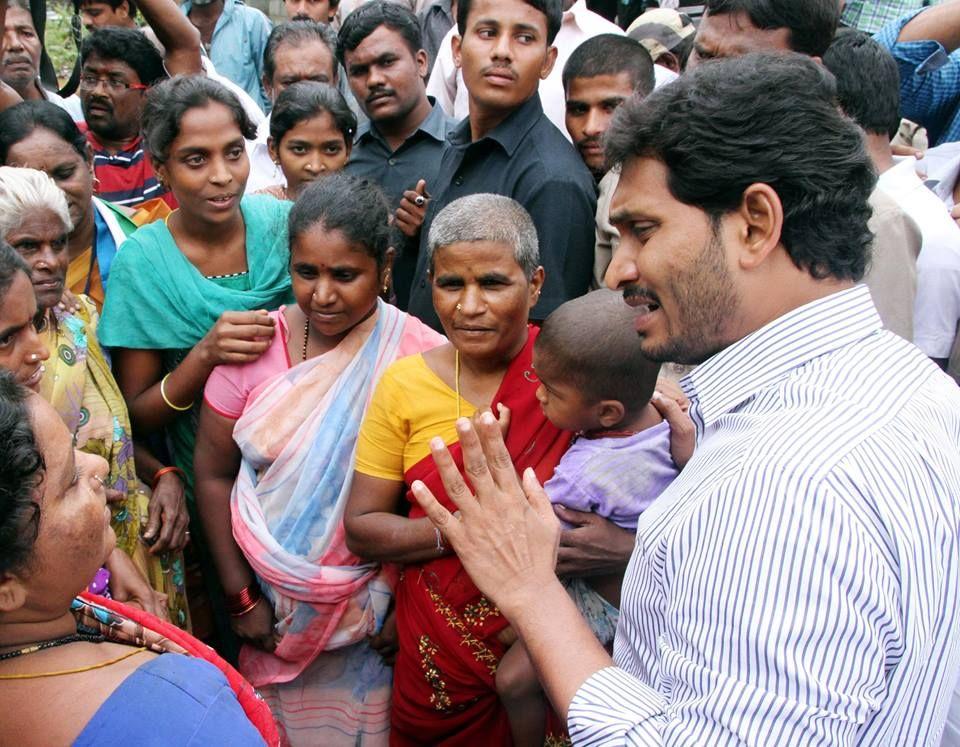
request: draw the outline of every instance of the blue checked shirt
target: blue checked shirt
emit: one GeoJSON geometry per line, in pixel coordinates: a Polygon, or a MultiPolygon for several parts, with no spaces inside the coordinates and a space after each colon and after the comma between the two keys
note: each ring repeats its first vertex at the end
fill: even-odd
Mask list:
{"type": "Polygon", "coordinates": [[[797,308],[710,358],[684,380],[699,438],[697,453],[678,478],[639,519],[636,546],[623,583],[623,604],[614,647],[615,666],[597,672],[580,687],[568,711],[568,727],[576,745],[931,745],[939,739],[960,661],[960,389],[916,348],[883,328],[865,285],[855,287],[797,308]]]}
{"type": "Polygon", "coordinates": [[[949,54],[939,42],[931,40],[902,42],[897,41],[901,29],[921,10],[916,10],[888,24],[873,37],[891,52],[898,64],[900,75],[901,115],[927,128],[930,146],[960,140],[960,53],[949,54]]]}
{"type": "Polygon", "coordinates": [[[899,18],[905,14],[925,7],[939,4],[940,0],[848,0],[844,7],[841,19],[843,24],[868,33],[876,33],[888,23],[899,18]]]}

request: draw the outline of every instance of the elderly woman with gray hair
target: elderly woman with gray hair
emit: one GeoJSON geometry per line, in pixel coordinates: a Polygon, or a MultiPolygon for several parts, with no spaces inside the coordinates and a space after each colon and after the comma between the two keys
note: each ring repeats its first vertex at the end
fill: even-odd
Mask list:
{"type": "Polygon", "coordinates": [[[348,547],[362,558],[405,565],[396,594],[399,651],[394,678],[391,744],[511,744],[510,725],[495,691],[494,674],[501,657],[515,637],[498,610],[481,594],[409,492],[413,481],[424,481],[452,511],[429,449],[430,440],[440,437],[459,460],[457,420],[491,409],[500,416],[507,446],[518,471],[532,466],[541,480],[548,477],[571,441],[571,433],[556,429],[544,416],[535,395],[538,384],[532,368],[532,347],[538,331],[527,319],[539,297],[544,280],[534,223],[525,210],[511,198],[479,193],[455,201],[439,212],[430,229],[427,248],[433,303],[450,343],[395,362],[383,375],[373,396],[359,434],[354,479],[344,519],[348,547]]]}
{"type": "MultiPolygon", "coordinates": [[[[73,435],[77,449],[104,458],[110,466],[105,481],[119,551],[107,565],[111,573],[109,589],[120,601],[135,601],[147,610],[188,629],[189,618],[184,590],[182,551],[187,523],[182,484],[177,475],[143,447],[134,447],[127,408],[97,338],[98,314],[89,297],[78,295],[76,312],[57,306],[64,292],[69,255],[66,238],[73,228],[66,197],[53,180],[40,170],[0,166],[0,236],[19,253],[29,271],[40,339],[49,355],[35,378],[35,389],[54,407],[73,435]]],[[[95,580],[92,590],[101,591],[107,579],[95,580]]],[[[0,368],[8,367],[0,355],[0,368]]]]}

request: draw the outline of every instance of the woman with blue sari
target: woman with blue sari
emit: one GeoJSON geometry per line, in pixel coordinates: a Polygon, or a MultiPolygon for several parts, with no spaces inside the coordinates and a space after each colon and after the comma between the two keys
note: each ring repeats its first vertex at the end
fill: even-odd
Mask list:
{"type": "Polygon", "coordinates": [[[196,521],[193,493],[193,455],[199,402],[206,379],[217,364],[254,362],[270,345],[276,324],[267,312],[290,300],[286,222],[290,205],[265,195],[244,196],[249,167],[244,143],[255,131],[237,97],[217,82],[200,76],[167,80],[148,91],[144,111],[144,141],[159,177],[175,195],[180,206],[165,221],[153,223],[134,232],[114,258],[100,329],[101,342],[112,349],[114,369],[137,435],[162,432],[166,436],[174,465],[182,471],[194,529],[192,546],[203,582],[188,571],[188,593],[197,636],[217,642],[222,653],[232,659],[237,652],[225,604],[196,521]]]}
{"type": "Polygon", "coordinates": [[[290,273],[296,302],[273,313],[279,331],[270,348],[254,364],[218,366],[207,383],[195,455],[198,507],[227,597],[244,603],[233,611],[233,628],[247,643],[240,656],[240,670],[266,698],[287,741],[294,745],[385,745],[388,737],[392,672],[380,655],[392,653],[384,629],[395,582],[394,568],[362,561],[346,548],[341,515],[351,486],[357,434],[369,399],[381,374],[396,359],[433,348],[445,340],[425,325],[377,297],[388,290],[391,259],[388,202],[377,187],[355,177],[335,174],[307,186],[290,213],[290,273]]]}

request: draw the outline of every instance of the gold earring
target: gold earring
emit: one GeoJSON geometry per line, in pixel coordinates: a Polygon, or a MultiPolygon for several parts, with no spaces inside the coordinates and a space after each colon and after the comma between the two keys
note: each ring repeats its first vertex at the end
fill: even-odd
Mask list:
{"type": "Polygon", "coordinates": [[[462,304],[458,303],[455,308],[456,311],[458,312],[462,312],[462,304]]]}

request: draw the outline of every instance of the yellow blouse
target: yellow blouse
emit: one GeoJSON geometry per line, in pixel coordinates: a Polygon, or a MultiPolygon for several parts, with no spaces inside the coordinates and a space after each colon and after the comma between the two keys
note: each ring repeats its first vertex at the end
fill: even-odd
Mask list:
{"type": "MultiPolygon", "coordinates": [[[[355,469],[362,474],[394,481],[403,481],[405,472],[430,454],[429,441],[439,435],[448,446],[458,440],[455,425],[457,414],[457,394],[431,370],[420,353],[395,361],[381,377],[366,412],[359,434],[356,456],[355,469]]],[[[472,417],[476,411],[474,405],[460,397],[460,414],[465,417],[472,417]]]]}

